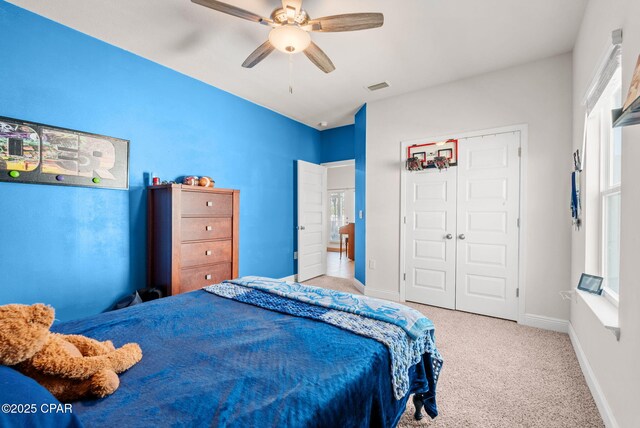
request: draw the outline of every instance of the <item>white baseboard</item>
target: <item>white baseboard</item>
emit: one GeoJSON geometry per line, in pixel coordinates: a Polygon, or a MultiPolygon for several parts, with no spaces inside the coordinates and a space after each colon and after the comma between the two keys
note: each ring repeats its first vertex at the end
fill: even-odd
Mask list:
{"type": "Polygon", "coordinates": [[[364,287],[365,291],[364,293],[366,296],[383,299],[398,302],[400,301],[400,294],[397,292],[392,292],[372,289],[369,287],[364,287]]]}
{"type": "Polygon", "coordinates": [[[587,383],[606,428],[619,428],[612,411],[600,386],[582,348],[576,333],[571,324],[569,322],[568,332],[579,363],[587,383]]]}
{"type": "Polygon", "coordinates": [[[281,278],[279,279],[282,281],[297,282],[297,275],[294,274],[287,277],[281,278]]]}
{"type": "Polygon", "coordinates": [[[564,333],[568,333],[569,329],[569,321],[555,318],[532,314],[524,314],[520,319],[519,323],[523,325],[539,328],[547,330],[555,331],[564,333]]]}
{"type": "Polygon", "coordinates": [[[356,287],[363,295],[365,294],[366,288],[358,279],[354,278],[354,283],[356,287]]]}

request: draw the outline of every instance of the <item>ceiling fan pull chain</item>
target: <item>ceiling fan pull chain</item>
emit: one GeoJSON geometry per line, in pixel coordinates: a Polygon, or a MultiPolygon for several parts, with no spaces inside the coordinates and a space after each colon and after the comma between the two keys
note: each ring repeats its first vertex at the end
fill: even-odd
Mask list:
{"type": "Polygon", "coordinates": [[[293,54],[289,54],[289,93],[292,94],[293,94],[293,54]]]}

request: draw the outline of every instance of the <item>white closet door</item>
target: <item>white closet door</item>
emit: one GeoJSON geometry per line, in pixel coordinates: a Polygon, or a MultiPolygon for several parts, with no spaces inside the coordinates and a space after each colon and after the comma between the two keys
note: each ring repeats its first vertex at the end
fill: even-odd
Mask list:
{"type": "Polygon", "coordinates": [[[455,250],[456,222],[456,167],[441,171],[431,170],[406,174],[405,199],[406,206],[405,249],[405,296],[406,300],[453,309],[455,308],[455,288],[456,254],[455,250]]]}
{"type": "Polygon", "coordinates": [[[516,320],[518,315],[517,294],[519,241],[518,234],[520,165],[519,161],[520,131],[465,139],[459,141],[459,163],[456,169],[458,177],[457,229],[457,262],[456,309],[476,313],[508,319],[516,320]]]}

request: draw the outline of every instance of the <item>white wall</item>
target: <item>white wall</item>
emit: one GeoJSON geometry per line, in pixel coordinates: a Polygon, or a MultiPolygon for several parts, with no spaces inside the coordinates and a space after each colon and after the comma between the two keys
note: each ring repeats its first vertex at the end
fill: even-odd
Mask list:
{"type": "MultiPolygon", "coordinates": [[[[571,323],[591,370],[594,379],[599,389],[595,394],[604,418],[611,425],[625,428],[640,427],[640,365],[637,360],[640,355],[640,284],[638,280],[638,269],[640,257],[640,170],[640,125],[623,128],[621,247],[620,297],[619,312],[621,335],[619,343],[609,331],[605,330],[590,309],[579,299],[571,306],[571,323]]],[[[590,0],[584,18],[574,51],[574,100],[573,104],[574,126],[574,148],[581,147],[584,116],[583,97],[601,59],[611,41],[611,31],[623,27],[622,63],[623,77],[623,97],[625,97],[637,58],[640,53],[640,0],[617,1],[603,0],[590,0]]],[[[577,284],[580,273],[585,270],[585,236],[583,231],[572,234],[572,284],[577,284]]],[[[589,221],[589,212],[585,212],[585,221],[589,221]]]]}
{"type": "Polygon", "coordinates": [[[329,190],[336,189],[355,189],[355,164],[353,165],[349,165],[336,167],[332,167],[328,168],[327,173],[327,185],[329,190]]]}
{"type": "Polygon", "coordinates": [[[355,223],[355,189],[346,189],[345,192],[345,214],[346,220],[345,218],[346,223],[355,223]]]}
{"type": "Polygon", "coordinates": [[[447,135],[519,124],[529,124],[529,155],[526,193],[528,199],[526,249],[526,313],[565,320],[569,319],[569,305],[561,300],[558,292],[570,288],[570,244],[569,173],[572,143],[571,85],[572,57],[570,53],[369,104],[367,112],[367,239],[366,246],[367,258],[376,260],[376,270],[366,269],[367,293],[396,299],[399,293],[400,167],[400,141],[447,135]]]}

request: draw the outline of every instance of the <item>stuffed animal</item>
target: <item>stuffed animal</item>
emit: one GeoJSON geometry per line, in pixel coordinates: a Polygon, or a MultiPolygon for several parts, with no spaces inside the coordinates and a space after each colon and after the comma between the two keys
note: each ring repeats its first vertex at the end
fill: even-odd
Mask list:
{"type": "Polygon", "coordinates": [[[11,304],[0,307],[0,364],[11,366],[35,380],[49,390],[58,400],[66,402],[93,397],[104,397],[113,393],[120,386],[117,374],[125,371],[142,359],[141,347],[133,343],[127,344],[116,350],[110,341],[101,342],[81,335],[63,335],[50,332],[50,328],[54,320],[54,311],[51,307],[41,304],[28,305],[11,304]]]}
{"type": "Polygon", "coordinates": [[[185,178],[184,176],[183,183],[185,185],[194,186],[198,186],[199,184],[199,177],[195,176],[186,176],[185,178]]]}
{"type": "Polygon", "coordinates": [[[199,186],[204,187],[215,187],[215,181],[212,180],[211,177],[204,176],[199,178],[199,186]]]}

